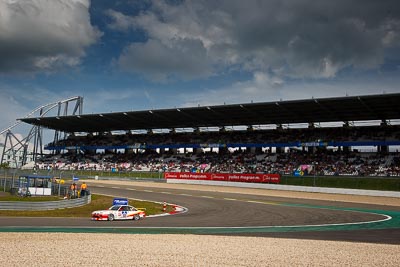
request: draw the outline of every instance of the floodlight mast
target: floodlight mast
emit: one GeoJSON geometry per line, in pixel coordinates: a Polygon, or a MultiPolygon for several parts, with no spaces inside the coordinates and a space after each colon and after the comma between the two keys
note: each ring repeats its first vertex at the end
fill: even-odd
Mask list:
{"type": "MultiPolygon", "coordinates": [[[[6,133],[5,141],[0,163],[2,165],[6,154],[7,155],[11,155],[15,168],[19,168],[23,166],[27,163],[28,155],[28,146],[29,144],[33,145],[32,159],[35,163],[38,158],[38,156],[43,155],[43,132],[41,126],[33,126],[30,130],[26,137],[20,140],[11,130],[20,125],[22,121],[17,121],[12,125],[1,131],[0,130],[0,135],[6,133]],[[22,160],[18,161],[17,153],[21,153],[22,150],[22,160]]],[[[77,115],[81,115],[83,111],[83,97],[79,96],[69,98],[37,107],[25,116],[24,118],[28,118],[33,117],[36,113],[40,117],[44,117],[51,111],[57,110],[57,116],[77,115]],[[69,103],[74,103],[75,105],[71,113],[68,113],[69,103]]],[[[62,133],[56,130],[54,134],[54,142],[59,141],[62,133]]],[[[67,137],[65,132],[63,138],[67,137]]]]}

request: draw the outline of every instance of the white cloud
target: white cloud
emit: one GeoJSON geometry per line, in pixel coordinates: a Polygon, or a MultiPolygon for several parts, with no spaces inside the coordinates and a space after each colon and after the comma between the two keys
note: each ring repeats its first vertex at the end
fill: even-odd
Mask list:
{"type": "Polygon", "coordinates": [[[125,15],[120,12],[115,11],[110,9],[105,11],[105,14],[111,18],[113,21],[107,26],[111,29],[121,31],[127,31],[131,29],[135,23],[133,18],[129,16],[125,15]]]}
{"type": "Polygon", "coordinates": [[[29,112],[24,106],[24,105],[17,100],[13,95],[7,92],[0,90],[0,125],[0,131],[1,131],[14,124],[15,123],[17,118],[21,118],[22,117],[29,112]]]}
{"type": "Polygon", "coordinates": [[[334,80],[327,82],[322,80],[306,81],[297,80],[294,82],[284,82],[279,76],[275,76],[268,73],[256,72],[251,79],[245,81],[237,82],[225,87],[209,89],[203,89],[198,93],[185,92],[185,94],[178,95],[177,98],[182,102],[182,107],[187,107],[230,104],[235,104],[255,102],[267,102],[306,99],[315,98],[338,97],[375,94],[392,93],[400,92],[396,85],[400,82],[400,78],[386,77],[380,77],[380,80],[375,77],[366,78],[360,82],[357,77],[353,77],[340,80],[334,80]]]}
{"type": "Polygon", "coordinates": [[[183,106],[187,107],[191,107],[199,105],[203,106],[212,105],[234,104],[255,102],[259,102],[275,100],[280,96],[284,83],[279,77],[273,76],[267,73],[256,72],[250,80],[235,83],[227,87],[201,90],[201,93],[186,93],[177,97],[183,100],[183,106]]]}
{"type": "Polygon", "coordinates": [[[89,12],[90,0],[1,0],[0,5],[0,72],[20,72],[53,71],[58,68],[66,66],[74,66],[80,63],[80,59],[85,55],[85,48],[96,42],[101,35],[99,31],[90,24],[89,12]]]}

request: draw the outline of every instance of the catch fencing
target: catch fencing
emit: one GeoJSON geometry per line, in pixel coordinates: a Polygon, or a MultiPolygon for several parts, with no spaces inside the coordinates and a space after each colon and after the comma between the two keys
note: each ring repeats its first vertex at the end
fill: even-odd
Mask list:
{"type": "MultiPolygon", "coordinates": [[[[5,192],[9,192],[13,195],[17,195],[18,187],[18,178],[0,178],[0,191],[5,192]]],[[[63,185],[55,183],[50,184],[52,189],[51,188],[52,195],[57,196],[67,196],[69,191],[69,186],[63,184],[63,185]]]]}

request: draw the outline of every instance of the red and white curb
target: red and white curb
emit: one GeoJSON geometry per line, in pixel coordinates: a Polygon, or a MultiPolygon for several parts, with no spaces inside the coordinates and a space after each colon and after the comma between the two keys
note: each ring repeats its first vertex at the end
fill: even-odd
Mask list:
{"type": "MultiPolygon", "coordinates": [[[[167,213],[163,213],[154,215],[146,215],[145,218],[150,218],[166,216],[180,214],[186,213],[188,210],[188,208],[174,204],[170,203],[163,202],[159,202],[148,200],[133,198],[129,198],[129,197],[127,198],[131,200],[144,201],[151,202],[164,205],[162,204],[166,203],[168,205],[166,206],[171,206],[175,209],[172,211],[167,213]]],[[[116,197],[111,195],[106,194],[100,194],[105,196],[116,197]]]]}
{"type": "Polygon", "coordinates": [[[180,214],[186,213],[189,210],[185,207],[181,206],[175,204],[167,203],[167,206],[172,206],[174,210],[170,212],[159,214],[146,216],[146,218],[150,218],[166,216],[180,214]]]}

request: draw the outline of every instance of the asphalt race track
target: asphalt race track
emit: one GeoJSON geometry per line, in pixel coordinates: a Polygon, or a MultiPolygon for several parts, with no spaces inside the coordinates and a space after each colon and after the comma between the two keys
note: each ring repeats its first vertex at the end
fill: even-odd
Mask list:
{"type": "Polygon", "coordinates": [[[29,232],[93,232],[138,233],[176,233],[275,237],[327,240],[332,240],[400,244],[400,207],[360,204],[274,197],[269,196],[228,193],[138,186],[139,185],[112,185],[99,183],[90,185],[91,193],[146,200],[172,203],[188,208],[186,212],[174,215],[148,218],[138,221],[92,221],[88,218],[42,218],[0,217],[0,231],[29,232]]]}

